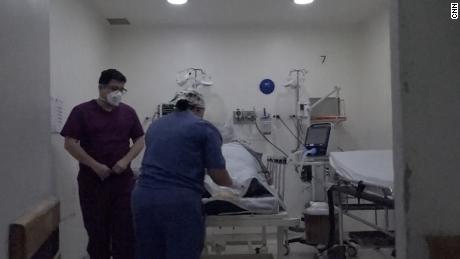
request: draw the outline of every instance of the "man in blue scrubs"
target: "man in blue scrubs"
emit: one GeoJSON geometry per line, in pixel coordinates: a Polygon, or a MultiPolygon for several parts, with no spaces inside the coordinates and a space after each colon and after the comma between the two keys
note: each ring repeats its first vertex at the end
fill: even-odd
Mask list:
{"type": "Polygon", "coordinates": [[[199,259],[204,245],[205,229],[201,198],[204,191],[203,183],[206,172],[217,185],[226,186],[232,186],[232,181],[225,167],[225,161],[221,152],[222,138],[218,130],[210,123],[202,119],[205,107],[201,94],[194,90],[185,90],[178,93],[174,99],[176,110],[172,113],[159,119],[150,125],[145,138],[146,148],[142,164],[141,174],[134,190],[132,200],[138,259],[199,259]]]}

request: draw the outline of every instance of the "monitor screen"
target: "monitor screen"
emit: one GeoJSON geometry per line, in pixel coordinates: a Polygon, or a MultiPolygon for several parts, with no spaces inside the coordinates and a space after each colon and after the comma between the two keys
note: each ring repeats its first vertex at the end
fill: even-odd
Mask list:
{"type": "Polygon", "coordinates": [[[305,144],[308,146],[309,145],[327,145],[328,143],[330,127],[309,127],[308,131],[305,144]]]}

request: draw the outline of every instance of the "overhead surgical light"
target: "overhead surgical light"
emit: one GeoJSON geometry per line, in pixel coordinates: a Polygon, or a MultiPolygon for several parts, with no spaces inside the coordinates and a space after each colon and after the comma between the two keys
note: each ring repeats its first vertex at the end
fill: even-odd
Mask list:
{"type": "Polygon", "coordinates": [[[169,3],[175,5],[182,5],[188,2],[186,1],[188,0],[167,0],[168,2],[169,3]]]}
{"type": "Polygon", "coordinates": [[[309,4],[314,2],[314,0],[294,0],[294,3],[300,5],[304,5],[309,4]]]}

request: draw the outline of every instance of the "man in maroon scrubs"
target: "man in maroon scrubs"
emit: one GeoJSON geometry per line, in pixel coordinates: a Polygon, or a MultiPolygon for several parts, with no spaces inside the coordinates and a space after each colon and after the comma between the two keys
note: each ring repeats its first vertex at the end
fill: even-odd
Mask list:
{"type": "Polygon", "coordinates": [[[121,103],[121,97],[127,91],[124,87],[126,80],[125,76],[115,69],[109,69],[102,72],[99,81],[99,98],[80,104],[73,108],[65,124],[61,134],[65,139],[65,148],[79,163],[78,183],[79,187],[79,195],[84,224],[89,237],[87,249],[91,259],[107,259],[111,256],[115,259],[133,259],[135,247],[130,201],[134,178],[130,163],[144,147],[144,132],[134,109],[125,104],[121,103]],[[133,144],[129,146],[132,139],[133,144]]]}

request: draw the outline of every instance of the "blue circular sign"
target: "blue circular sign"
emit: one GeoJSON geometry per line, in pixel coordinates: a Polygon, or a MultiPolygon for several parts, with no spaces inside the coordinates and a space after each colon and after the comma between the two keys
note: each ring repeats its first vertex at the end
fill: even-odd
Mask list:
{"type": "Polygon", "coordinates": [[[273,81],[269,79],[265,79],[263,80],[262,80],[259,86],[260,87],[260,91],[265,94],[270,94],[274,91],[275,85],[273,81]]]}

